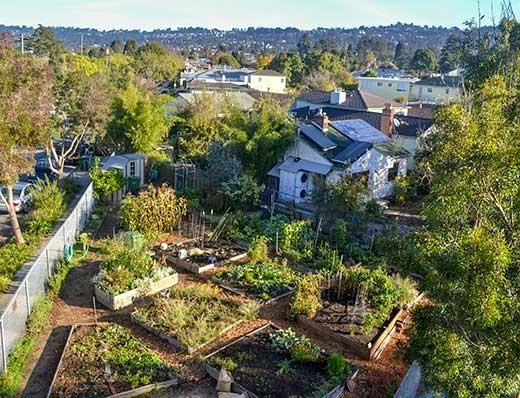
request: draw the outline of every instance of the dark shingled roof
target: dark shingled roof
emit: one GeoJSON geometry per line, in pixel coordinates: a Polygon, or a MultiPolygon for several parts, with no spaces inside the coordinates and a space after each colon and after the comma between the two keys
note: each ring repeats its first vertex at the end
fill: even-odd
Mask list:
{"type": "Polygon", "coordinates": [[[336,162],[343,163],[347,163],[347,162],[351,163],[355,161],[360,158],[363,154],[374,145],[370,143],[360,142],[354,142],[348,146],[342,151],[337,154],[332,160],[336,162]]]}
{"type": "Polygon", "coordinates": [[[303,93],[295,99],[298,101],[302,101],[314,104],[327,106],[327,105],[341,108],[357,110],[366,110],[370,108],[384,108],[385,104],[389,103],[395,107],[403,106],[396,102],[373,94],[356,89],[346,92],[346,101],[338,105],[332,105],[330,101],[332,92],[330,91],[317,90],[303,93]]]}
{"type": "Polygon", "coordinates": [[[454,87],[456,88],[461,86],[462,82],[462,76],[439,76],[437,77],[431,77],[422,79],[413,84],[423,86],[429,86],[450,87],[454,87]]]}
{"type": "MultiPolygon", "coordinates": [[[[359,119],[366,121],[376,129],[380,129],[382,113],[346,109],[336,107],[326,106],[319,109],[328,116],[330,121],[335,121],[359,119]]],[[[434,124],[431,119],[410,116],[394,115],[394,128],[396,133],[400,135],[414,137],[429,129],[434,124]]],[[[301,120],[310,119],[318,114],[320,110],[316,109],[311,110],[309,106],[291,110],[295,117],[301,120]]]]}

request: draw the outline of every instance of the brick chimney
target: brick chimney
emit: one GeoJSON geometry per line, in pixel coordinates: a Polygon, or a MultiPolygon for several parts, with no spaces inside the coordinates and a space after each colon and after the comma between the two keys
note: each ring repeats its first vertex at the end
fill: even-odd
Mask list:
{"type": "Polygon", "coordinates": [[[381,131],[386,135],[390,137],[394,131],[394,111],[390,103],[386,103],[384,108],[382,112],[381,120],[381,124],[380,131],[381,131]]]}
{"type": "Polygon", "coordinates": [[[329,128],[329,118],[327,114],[320,111],[320,113],[315,116],[311,120],[321,128],[323,132],[327,132],[329,128]]]}

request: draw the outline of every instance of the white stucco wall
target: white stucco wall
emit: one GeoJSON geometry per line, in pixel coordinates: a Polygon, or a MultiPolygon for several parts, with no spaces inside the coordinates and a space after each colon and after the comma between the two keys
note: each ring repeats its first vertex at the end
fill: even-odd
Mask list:
{"type": "Polygon", "coordinates": [[[459,102],[461,93],[459,88],[435,86],[421,85],[412,85],[410,92],[410,101],[419,101],[429,103],[438,103],[459,102]]]}
{"type": "Polygon", "coordinates": [[[274,93],[279,94],[284,94],[286,90],[286,78],[283,76],[273,76],[253,75],[249,75],[249,86],[254,89],[264,92],[274,93]]]}
{"type": "Polygon", "coordinates": [[[297,157],[314,162],[331,166],[332,164],[328,159],[323,156],[314,148],[308,144],[304,141],[300,139],[291,149],[287,151],[284,157],[284,160],[291,156],[296,158],[297,157]]]}
{"type": "Polygon", "coordinates": [[[359,84],[359,88],[364,91],[390,100],[394,100],[398,98],[403,98],[408,102],[412,80],[408,79],[382,78],[376,77],[358,77],[359,84]]]}

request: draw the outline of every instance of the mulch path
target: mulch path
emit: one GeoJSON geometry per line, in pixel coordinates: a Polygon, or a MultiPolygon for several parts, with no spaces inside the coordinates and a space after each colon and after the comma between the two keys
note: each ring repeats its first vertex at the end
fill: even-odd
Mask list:
{"type": "MultiPolygon", "coordinates": [[[[407,366],[402,356],[400,347],[407,342],[404,334],[396,334],[379,360],[370,362],[357,359],[342,346],[304,329],[296,323],[287,321],[289,297],[272,304],[262,307],[259,320],[243,323],[200,351],[192,357],[176,352],[173,347],[138,326],[131,323],[129,316],[132,308],[112,312],[97,303],[97,320],[116,322],[129,328],[134,336],[159,355],[168,364],[178,369],[183,377],[183,385],[149,396],[155,398],[209,397],[214,396],[214,383],[206,374],[198,359],[201,355],[205,355],[272,320],[281,327],[290,327],[298,333],[306,335],[329,352],[340,352],[353,364],[361,368],[355,391],[351,393],[346,393],[345,398],[386,398],[389,390],[396,388],[406,372],[407,366]]],[[[70,324],[95,322],[93,304],[93,286],[90,279],[99,271],[99,261],[91,261],[82,264],[72,271],[65,282],[60,296],[56,301],[50,315],[51,326],[39,336],[20,395],[25,398],[45,398],[49,388],[68,334],[70,324]]],[[[116,226],[117,216],[105,219],[98,236],[110,236],[116,226]]],[[[180,279],[181,283],[192,282],[199,279],[195,276],[183,273],[180,279]]]]}

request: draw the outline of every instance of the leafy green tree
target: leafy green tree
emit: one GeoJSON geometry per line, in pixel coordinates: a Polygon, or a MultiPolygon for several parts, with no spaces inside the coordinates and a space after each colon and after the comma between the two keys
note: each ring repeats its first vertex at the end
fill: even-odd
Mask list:
{"type": "Polygon", "coordinates": [[[137,45],[136,41],[132,39],[126,41],[124,46],[123,53],[126,55],[132,56],[136,55],[138,46],[137,45]]]}
{"type": "Polygon", "coordinates": [[[29,55],[23,55],[15,48],[11,37],[3,35],[0,39],[0,184],[6,186],[7,198],[0,189],[0,199],[6,205],[14,234],[18,243],[25,243],[14,206],[13,187],[18,180],[18,175],[31,171],[34,164],[33,154],[37,147],[46,143],[49,135],[50,116],[53,109],[52,87],[53,83],[51,72],[46,62],[29,55]]]}
{"type": "Polygon", "coordinates": [[[107,127],[106,137],[103,142],[112,149],[118,151],[129,151],[142,153],[146,154],[154,151],[167,135],[171,126],[171,119],[167,116],[165,106],[171,97],[164,95],[154,96],[144,90],[139,88],[133,83],[129,83],[125,91],[114,98],[111,108],[111,115],[107,127]]]}
{"type": "Polygon", "coordinates": [[[302,59],[305,59],[308,54],[312,48],[313,47],[312,40],[309,33],[305,32],[301,37],[298,43],[297,44],[297,50],[299,54],[302,59]]]}
{"type": "Polygon", "coordinates": [[[135,56],[135,67],[137,72],[145,78],[154,82],[161,82],[167,80],[175,80],[183,66],[183,62],[180,57],[171,53],[159,43],[151,42],[139,48],[135,56]]]}
{"type": "Polygon", "coordinates": [[[107,78],[107,71],[102,61],[79,55],[65,54],[55,64],[55,76],[54,95],[56,99],[55,108],[53,114],[53,133],[48,142],[45,146],[51,170],[61,178],[64,174],[64,167],[66,159],[76,152],[79,145],[83,140],[92,143],[104,134],[110,111],[110,90],[107,78]],[[54,143],[61,141],[61,149],[56,150],[54,143]],[[65,146],[65,141],[69,142],[65,146]]]}
{"type": "Polygon", "coordinates": [[[408,68],[410,60],[410,56],[409,51],[407,47],[403,42],[399,41],[396,46],[395,50],[394,59],[394,63],[400,68],[404,68],[404,69],[408,68]]]}
{"type": "Polygon", "coordinates": [[[40,56],[48,56],[51,60],[55,59],[64,52],[64,48],[63,43],[56,38],[54,30],[51,28],[40,25],[27,40],[27,48],[32,51],[35,55],[40,56]]]}
{"type": "Polygon", "coordinates": [[[96,157],[94,165],[89,171],[89,175],[93,183],[94,195],[97,199],[102,200],[106,199],[110,195],[122,189],[125,185],[125,180],[122,174],[117,170],[102,170],[100,164],[100,160],[96,157]]]}
{"type": "Polygon", "coordinates": [[[271,167],[276,163],[294,142],[296,125],[293,117],[288,115],[288,109],[275,100],[267,98],[257,102],[248,117],[237,116],[235,120],[231,120],[230,129],[233,133],[233,143],[246,171],[258,181],[262,181],[271,167]]]}
{"type": "Polygon", "coordinates": [[[260,204],[260,196],[265,187],[262,185],[258,185],[252,177],[248,175],[243,175],[237,179],[223,183],[222,188],[225,195],[229,200],[232,207],[237,210],[251,210],[260,204]]]}
{"type": "Polygon", "coordinates": [[[414,328],[411,343],[413,354],[420,360],[428,386],[451,397],[504,397],[517,396],[520,392],[520,364],[518,360],[520,345],[517,337],[520,309],[518,290],[520,286],[518,253],[520,232],[518,221],[520,213],[520,156],[518,146],[520,132],[513,109],[518,109],[517,83],[508,78],[496,76],[487,80],[468,103],[451,105],[439,110],[436,117],[436,133],[431,137],[430,148],[422,166],[431,173],[431,192],[426,203],[427,231],[418,238],[419,263],[426,264],[428,270],[423,287],[431,301],[414,313],[414,328]]]}
{"type": "Polygon", "coordinates": [[[241,66],[240,62],[233,56],[233,54],[226,51],[219,51],[214,55],[215,63],[218,65],[225,65],[230,66],[234,68],[240,68],[241,66]]]}
{"type": "Polygon", "coordinates": [[[301,57],[297,52],[281,52],[276,55],[272,60],[269,66],[269,68],[279,72],[285,75],[287,79],[289,86],[295,87],[301,83],[305,67],[305,66],[301,57]]]}
{"type": "Polygon", "coordinates": [[[121,39],[116,39],[112,41],[110,45],[111,52],[116,53],[123,53],[124,49],[124,44],[121,39]]]}
{"type": "Polygon", "coordinates": [[[241,165],[240,161],[235,154],[233,148],[229,145],[217,142],[210,143],[207,159],[207,177],[209,185],[209,188],[216,190],[220,189],[223,183],[238,179],[241,171],[241,165]]]}
{"type": "Polygon", "coordinates": [[[417,49],[414,55],[410,62],[410,68],[414,71],[422,75],[430,73],[436,70],[437,66],[437,59],[435,53],[431,50],[427,48],[417,49]]]}
{"type": "Polygon", "coordinates": [[[446,73],[461,66],[462,59],[463,55],[463,46],[462,41],[460,37],[452,34],[448,38],[445,45],[441,51],[439,63],[440,70],[442,73],[446,73]]]}

